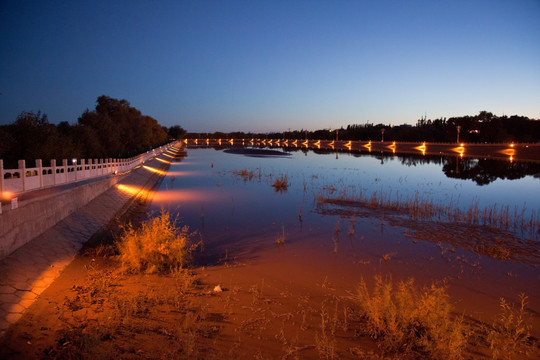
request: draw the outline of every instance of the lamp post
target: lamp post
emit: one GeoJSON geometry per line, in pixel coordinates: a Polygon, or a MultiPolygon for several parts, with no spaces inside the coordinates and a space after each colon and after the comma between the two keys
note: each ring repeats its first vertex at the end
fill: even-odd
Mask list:
{"type": "Polygon", "coordinates": [[[457,125],[457,141],[458,145],[460,143],[459,138],[461,126],[459,125],[457,125]]]}
{"type": "Polygon", "coordinates": [[[385,130],[383,127],[381,130],[381,142],[384,142],[384,134],[385,130]]]}
{"type": "Polygon", "coordinates": [[[74,181],[77,181],[77,159],[73,158],[72,160],[74,176],[74,181]]]}

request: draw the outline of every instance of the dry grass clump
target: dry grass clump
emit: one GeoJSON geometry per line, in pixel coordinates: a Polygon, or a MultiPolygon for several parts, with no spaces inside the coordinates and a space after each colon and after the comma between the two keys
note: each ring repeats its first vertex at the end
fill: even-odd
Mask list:
{"type": "Polygon", "coordinates": [[[135,228],[130,224],[124,227],[124,232],[121,236],[118,243],[119,255],[123,268],[132,271],[138,272],[142,271],[147,273],[166,272],[176,269],[185,267],[191,260],[191,253],[193,249],[198,244],[193,245],[190,239],[191,235],[187,226],[178,229],[168,212],[163,210],[159,216],[143,222],[140,228],[135,228]]]}
{"type": "Polygon", "coordinates": [[[375,288],[370,292],[363,278],[357,290],[356,299],[361,311],[369,325],[368,334],[379,341],[379,344],[384,351],[406,353],[413,355],[428,353],[430,358],[451,359],[462,359],[462,352],[466,345],[465,330],[461,317],[451,316],[452,307],[444,287],[433,285],[422,290],[418,289],[415,285],[413,279],[403,282],[394,287],[391,280],[375,276],[375,288]]]}
{"type": "Polygon", "coordinates": [[[278,177],[277,177],[273,185],[271,186],[275,188],[276,192],[278,191],[282,192],[287,190],[288,188],[289,183],[288,182],[288,176],[285,174],[282,175],[278,177]]]}
{"type": "Polygon", "coordinates": [[[286,239],[285,234],[284,226],[282,223],[282,234],[276,238],[276,244],[279,246],[284,244],[286,239]]]}
{"type": "Polygon", "coordinates": [[[499,319],[494,323],[492,328],[487,337],[488,342],[492,351],[492,357],[495,359],[512,359],[518,354],[522,354],[529,355],[533,348],[529,342],[529,339],[531,327],[526,321],[524,314],[527,301],[527,296],[521,293],[519,307],[514,306],[501,297],[500,301],[501,313],[499,319]]]}
{"type": "Polygon", "coordinates": [[[243,169],[239,171],[238,170],[234,170],[233,173],[234,176],[241,177],[244,181],[245,182],[250,181],[252,180],[254,176],[254,172],[251,170],[243,169]]]}

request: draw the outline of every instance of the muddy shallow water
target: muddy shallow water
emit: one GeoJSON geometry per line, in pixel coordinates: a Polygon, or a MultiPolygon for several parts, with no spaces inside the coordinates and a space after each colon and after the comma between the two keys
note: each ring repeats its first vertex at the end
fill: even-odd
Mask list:
{"type": "Polygon", "coordinates": [[[501,296],[516,303],[521,292],[528,296],[527,310],[536,336],[540,334],[540,249],[537,224],[524,230],[518,226],[491,226],[478,222],[456,221],[443,216],[433,218],[411,217],[404,211],[395,211],[390,207],[372,206],[357,199],[383,198],[394,204],[419,199],[421,205],[431,204],[465,213],[472,207],[479,213],[486,209],[499,209],[508,206],[510,222],[537,221],[540,208],[540,179],[522,166],[511,163],[512,177],[501,172],[509,164],[489,163],[481,169],[482,161],[439,158],[422,158],[334,153],[320,154],[309,151],[296,151],[287,156],[257,151],[255,156],[244,156],[241,151],[227,152],[210,148],[189,148],[183,161],[173,162],[150,207],[157,213],[162,207],[174,214],[203,240],[206,251],[196,260],[204,267],[233,263],[241,265],[235,274],[255,283],[264,279],[273,279],[295,289],[328,287],[345,296],[353,291],[363,277],[370,283],[376,274],[389,275],[396,281],[413,277],[417,284],[445,283],[457,311],[489,323],[496,317],[501,296]],[[276,178],[288,183],[286,188],[274,186],[276,178]],[[323,201],[329,199],[347,199],[347,201],[323,201]]]}

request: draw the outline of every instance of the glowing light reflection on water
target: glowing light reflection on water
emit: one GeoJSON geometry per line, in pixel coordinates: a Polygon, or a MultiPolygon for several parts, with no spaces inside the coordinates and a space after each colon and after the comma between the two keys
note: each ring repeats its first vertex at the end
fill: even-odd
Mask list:
{"type": "Polygon", "coordinates": [[[362,155],[346,153],[315,153],[310,150],[294,151],[290,157],[251,157],[217,151],[213,149],[187,149],[188,156],[181,162],[173,161],[169,172],[162,183],[160,191],[166,190],[167,194],[156,197],[154,207],[160,207],[164,201],[172,205],[176,200],[184,219],[196,224],[200,223],[201,211],[220,217],[230,225],[248,223],[255,227],[271,222],[284,223],[296,220],[301,208],[304,218],[314,216],[315,196],[320,195],[338,198],[363,196],[369,198],[372,194],[392,200],[404,200],[417,196],[421,199],[439,204],[451,204],[464,210],[477,202],[479,208],[508,205],[511,213],[517,208],[520,212],[526,206],[526,212],[540,211],[540,179],[529,175],[517,180],[502,179],[486,173],[489,169],[470,171],[478,167],[479,161],[467,159],[465,165],[459,156],[452,158],[433,158],[427,163],[423,157],[403,157],[383,155],[362,155]],[[279,175],[287,175],[289,186],[286,192],[278,193],[271,185],[279,175]],[[459,178],[468,171],[472,173],[472,179],[459,178]],[[481,186],[477,184],[486,181],[490,183],[481,186]],[[445,172],[455,177],[448,177],[445,172]]]}

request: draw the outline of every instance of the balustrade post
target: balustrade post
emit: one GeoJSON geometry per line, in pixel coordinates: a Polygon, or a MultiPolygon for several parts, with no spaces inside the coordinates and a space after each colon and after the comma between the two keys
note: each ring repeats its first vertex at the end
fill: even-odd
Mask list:
{"type": "Polygon", "coordinates": [[[56,185],[56,159],[52,159],[51,162],[51,166],[53,177],[53,185],[56,185]]]}
{"type": "Polygon", "coordinates": [[[67,159],[63,159],[62,162],[62,166],[64,170],[65,178],[65,183],[67,183],[69,182],[68,173],[68,161],[67,159]]]}
{"type": "MultiPolygon", "coordinates": [[[[4,172],[3,161],[4,160],[0,159],[0,196],[4,191],[4,172]]],[[[0,205],[0,213],[1,211],[1,203],[0,205]]]]}
{"type": "Polygon", "coordinates": [[[43,172],[42,159],[36,159],[36,167],[38,168],[39,184],[39,188],[43,188],[43,172]]]}
{"type": "Polygon", "coordinates": [[[25,160],[18,160],[18,166],[22,183],[22,191],[23,193],[26,189],[26,187],[25,180],[26,176],[25,172],[26,172],[25,160]]]}
{"type": "Polygon", "coordinates": [[[97,177],[98,175],[98,159],[94,159],[93,168],[94,166],[95,170],[93,177],[97,177]]]}
{"type": "Polygon", "coordinates": [[[101,173],[101,175],[104,175],[104,159],[102,159],[104,158],[100,159],[101,173]]]}
{"type": "Polygon", "coordinates": [[[72,159],[74,160],[73,164],[74,168],[74,181],[77,182],[78,178],[77,174],[77,170],[78,164],[77,166],[78,161],[76,159],[72,159]]]}
{"type": "Polygon", "coordinates": [[[86,170],[85,159],[81,159],[81,165],[82,175],[82,179],[83,179],[87,178],[85,176],[86,170]]]}

